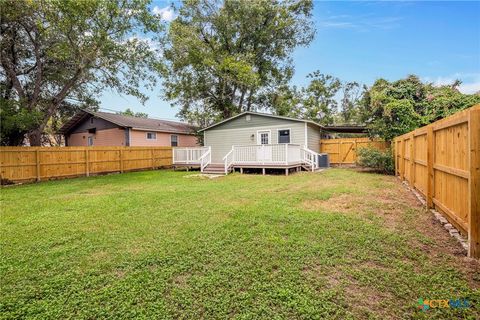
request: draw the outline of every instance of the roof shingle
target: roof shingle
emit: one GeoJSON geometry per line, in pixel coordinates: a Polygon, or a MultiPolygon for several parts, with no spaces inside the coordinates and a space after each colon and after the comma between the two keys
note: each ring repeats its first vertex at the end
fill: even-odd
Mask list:
{"type": "MultiPolygon", "coordinates": [[[[148,130],[160,132],[166,132],[192,134],[196,132],[196,127],[186,123],[164,120],[148,118],[143,118],[104,112],[96,112],[84,110],[84,114],[90,114],[115,124],[122,127],[143,130],[148,130]]],[[[60,130],[61,133],[65,133],[71,130],[77,123],[83,119],[83,116],[77,115],[65,124],[60,130]]]]}

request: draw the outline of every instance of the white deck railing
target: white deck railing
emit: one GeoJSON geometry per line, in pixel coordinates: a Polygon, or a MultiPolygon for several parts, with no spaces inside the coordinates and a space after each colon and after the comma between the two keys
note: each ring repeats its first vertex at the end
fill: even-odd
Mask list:
{"type": "Polygon", "coordinates": [[[233,159],[233,164],[256,164],[269,165],[280,164],[285,165],[297,163],[301,163],[301,153],[300,155],[301,146],[293,144],[264,144],[260,145],[252,145],[234,146],[232,147],[233,159]]]}
{"type": "Polygon", "coordinates": [[[210,147],[174,147],[172,155],[173,159],[173,164],[190,164],[201,165],[202,161],[202,157],[208,152],[210,151],[210,147]]]}
{"type": "Polygon", "coordinates": [[[310,166],[312,171],[314,171],[318,166],[318,153],[316,153],[316,152],[304,147],[304,148],[301,149],[301,155],[303,163],[304,163],[310,166]]]}
{"type": "Polygon", "coordinates": [[[206,151],[200,158],[200,167],[202,173],[206,167],[210,164],[211,164],[211,147],[208,147],[207,153],[206,151]]]}
{"type": "Polygon", "coordinates": [[[234,160],[234,147],[232,147],[232,149],[227,153],[223,159],[224,163],[224,167],[225,173],[226,174],[229,172],[230,168],[233,164],[234,160]]]}
{"type": "MultiPolygon", "coordinates": [[[[223,158],[225,173],[228,173],[232,166],[239,165],[283,165],[307,165],[313,172],[318,166],[318,153],[307,148],[296,144],[265,144],[261,145],[240,145],[232,146],[232,148],[223,158]]],[[[186,164],[199,165],[202,172],[208,165],[212,163],[212,152],[211,147],[199,147],[177,148],[176,146],[173,150],[173,164],[186,164]]]]}

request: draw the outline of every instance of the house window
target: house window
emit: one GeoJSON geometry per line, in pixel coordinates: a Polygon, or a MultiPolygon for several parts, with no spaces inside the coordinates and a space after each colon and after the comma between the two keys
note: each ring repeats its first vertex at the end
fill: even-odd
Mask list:
{"type": "Polygon", "coordinates": [[[178,136],[176,135],[171,135],[171,146],[174,147],[178,146],[178,136]]]}
{"type": "Polygon", "coordinates": [[[290,143],[290,130],[288,129],[284,130],[279,130],[278,133],[278,143],[290,143]]]}
{"type": "Polygon", "coordinates": [[[93,124],[94,120],[93,115],[90,119],[90,123],[93,124]]]}
{"type": "Polygon", "coordinates": [[[149,140],[156,140],[156,132],[147,132],[146,135],[146,139],[149,140]]]}
{"type": "Polygon", "coordinates": [[[88,136],[87,142],[88,146],[93,146],[93,136],[88,136]]]}

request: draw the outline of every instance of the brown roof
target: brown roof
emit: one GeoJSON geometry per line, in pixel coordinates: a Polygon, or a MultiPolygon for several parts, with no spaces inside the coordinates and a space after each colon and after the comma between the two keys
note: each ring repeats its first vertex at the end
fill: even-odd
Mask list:
{"type": "Polygon", "coordinates": [[[67,133],[83,120],[90,115],[100,118],[115,124],[121,127],[143,130],[146,130],[160,132],[183,133],[188,134],[194,134],[197,128],[196,127],[186,123],[164,120],[136,117],[112,113],[102,112],[95,112],[87,110],[84,110],[76,115],[62,126],[59,131],[61,133],[67,133]]]}

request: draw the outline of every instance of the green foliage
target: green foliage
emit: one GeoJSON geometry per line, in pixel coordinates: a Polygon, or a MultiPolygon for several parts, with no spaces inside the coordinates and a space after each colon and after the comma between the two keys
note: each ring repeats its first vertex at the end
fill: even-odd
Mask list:
{"type": "Polygon", "coordinates": [[[371,168],[378,172],[388,174],[394,174],[395,169],[394,166],[394,161],[392,151],[391,149],[381,150],[371,147],[358,148],[357,153],[358,159],[357,164],[363,167],[371,168]]]}
{"type": "Polygon", "coordinates": [[[283,86],[279,87],[275,93],[271,95],[270,107],[275,114],[284,115],[311,120],[323,124],[332,124],[337,112],[338,104],[335,98],[336,95],[343,85],[338,78],[324,74],[317,70],[307,75],[309,82],[307,86],[300,89],[293,87],[283,86]]]}
{"type": "Polygon", "coordinates": [[[293,75],[292,52],[296,47],[307,45],[312,41],[314,31],[311,19],[312,0],[265,1],[243,1],[229,0],[223,1],[189,0],[183,2],[177,17],[170,25],[168,33],[168,44],[164,54],[168,67],[164,73],[165,97],[181,108],[180,117],[199,124],[203,122],[209,124],[246,110],[254,110],[267,107],[275,89],[287,83],[293,75]]]}
{"type": "Polygon", "coordinates": [[[110,89],[135,96],[144,101],[147,97],[140,91],[140,87],[154,88],[157,77],[152,71],[161,68],[156,50],[152,45],[159,37],[162,27],[159,17],[151,13],[148,0],[105,0],[91,1],[57,0],[34,1],[22,0],[5,0],[1,2],[2,9],[0,49],[2,96],[4,100],[15,101],[16,108],[23,114],[31,114],[40,115],[27,133],[32,145],[41,145],[42,136],[54,117],[59,122],[72,110],[71,105],[91,107],[97,103],[93,98],[105,89],[110,89]],[[140,38],[148,34],[149,39],[140,38]]]}
{"type": "Polygon", "coordinates": [[[4,146],[21,145],[23,142],[26,133],[34,127],[40,117],[39,113],[31,113],[24,109],[18,107],[18,103],[16,101],[0,98],[0,117],[1,121],[0,128],[0,145],[4,146]]]}
{"type": "Polygon", "coordinates": [[[148,118],[148,114],[146,113],[139,112],[135,112],[129,108],[128,108],[124,111],[122,111],[118,112],[118,114],[135,117],[144,118],[148,118]]]}
{"type": "Polygon", "coordinates": [[[404,79],[392,82],[382,79],[377,80],[372,87],[366,89],[359,106],[360,121],[368,125],[370,137],[380,137],[388,141],[399,135],[406,133],[421,126],[431,123],[459,111],[480,103],[480,94],[471,95],[463,94],[458,91],[459,80],[452,85],[436,86],[430,83],[423,83],[417,76],[411,75],[404,79]]]}

